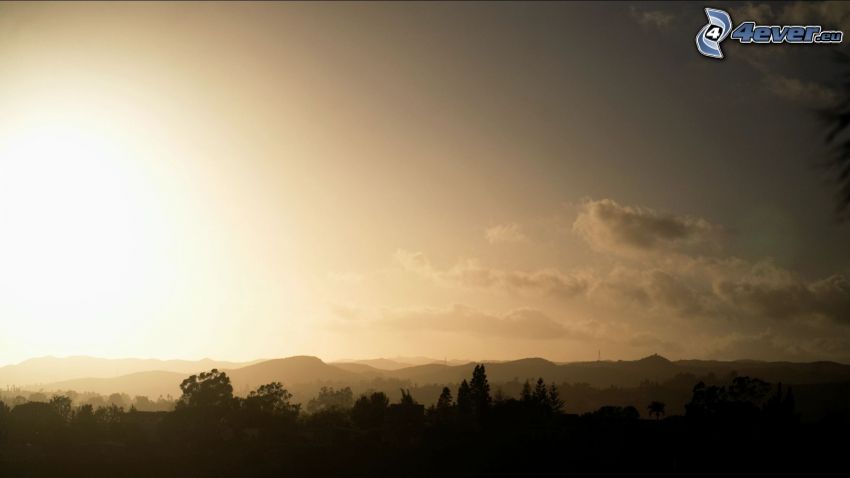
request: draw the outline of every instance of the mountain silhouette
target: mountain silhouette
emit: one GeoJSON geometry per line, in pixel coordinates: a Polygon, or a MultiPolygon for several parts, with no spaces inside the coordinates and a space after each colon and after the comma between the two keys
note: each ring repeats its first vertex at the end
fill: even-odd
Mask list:
{"type": "Polygon", "coordinates": [[[170,396],[177,399],[181,393],[179,385],[187,375],[183,373],[166,371],[146,371],[116,377],[104,378],[84,378],[68,380],[45,385],[44,390],[62,391],[69,390],[80,392],[92,392],[104,395],[115,393],[125,393],[131,396],[142,395],[152,398],[170,396]]]}
{"type": "Polygon", "coordinates": [[[109,378],[141,372],[157,371],[176,372],[184,375],[214,368],[225,369],[238,368],[258,361],[240,363],[205,359],[196,361],[184,360],[167,360],[130,358],[122,359],[109,359],[85,356],[72,356],[63,358],[53,357],[42,357],[26,360],[17,364],[0,367],[0,387],[10,386],[29,387],[45,384],[83,378],[109,378]]]}
{"type": "MultiPolygon", "coordinates": [[[[206,361],[180,363],[153,361],[152,366],[168,363],[174,368],[180,367],[183,371],[151,370],[112,377],[98,377],[81,369],[77,358],[51,360],[61,367],[62,360],[70,360],[75,367],[64,367],[55,375],[65,375],[71,371],[79,372],[79,378],[60,380],[39,385],[34,390],[69,390],[105,393],[119,392],[147,395],[153,397],[166,394],[179,395],[179,383],[189,375],[216,368],[227,373],[237,394],[244,394],[262,384],[278,381],[289,387],[301,384],[351,386],[375,380],[395,380],[420,386],[456,384],[471,375],[475,364],[451,365],[436,363],[406,367],[395,370],[381,370],[362,363],[327,363],[314,356],[296,356],[259,362],[235,367],[212,367],[222,362],[206,361]]],[[[558,364],[542,358],[530,358],[500,362],[485,362],[489,379],[494,383],[535,380],[539,377],[553,383],[585,383],[596,388],[619,387],[635,387],[645,381],[663,382],[682,374],[726,376],[732,374],[762,377],[766,381],[794,384],[812,384],[850,381],[850,365],[828,362],[794,363],[789,362],[669,360],[656,354],[639,360],[578,362],[558,364]]],[[[101,359],[95,359],[95,372],[105,373],[101,359]]],[[[136,368],[146,361],[128,361],[136,368]]]]}
{"type": "Polygon", "coordinates": [[[270,360],[235,369],[225,369],[236,391],[252,389],[271,382],[278,381],[288,384],[295,384],[319,382],[338,382],[358,380],[357,374],[328,364],[316,357],[310,356],[295,356],[287,358],[270,360]]]}

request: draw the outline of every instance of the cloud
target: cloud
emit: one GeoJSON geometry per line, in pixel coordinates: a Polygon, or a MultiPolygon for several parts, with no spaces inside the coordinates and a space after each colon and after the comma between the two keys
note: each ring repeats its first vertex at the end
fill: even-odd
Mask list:
{"type": "Polygon", "coordinates": [[[850,348],[850,339],[845,336],[835,335],[812,337],[767,329],[761,332],[753,334],[745,334],[735,333],[719,338],[716,345],[708,350],[709,356],[724,359],[745,359],[810,361],[829,358],[846,362],[850,348]]]}
{"type": "Polygon", "coordinates": [[[669,314],[685,318],[735,319],[762,322],[824,318],[838,324],[850,324],[850,282],[844,275],[836,274],[821,280],[809,281],[767,259],[752,261],[735,257],[713,257],[699,253],[706,248],[717,250],[726,229],[695,216],[665,214],[645,207],[621,205],[609,199],[583,201],[572,228],[595,250],[629,256],[630,262],[616,264],[607,274],[597,272],[587,294],[595,301],[639,312],[669,314]],[[633,254],[648,251],[653,254],[633,254]]]}
{"type": "Polygon", "coordinates": [[[529,272],[523,271],[494,269],[482,266],[475,260],[462,261],[447,269],[435,268],[423,252],[410,252],[403,250],[398,250],[395,255],[396,261],[405,269],[437,282],[458,285],[464,287],[484,289],[500,289],[519,294],[527,293],[569,298],[582,294],[589,287],[589,279],[582,274],[566,274],[555,269],[545,269],[529,272]]]}
{"type": "Polygon", "coordinates": [[[573,231],[577,233],[593,248],[599,251],[626,253],[641,251],[666,250],[699,245],[717,246],[724,230],[699,217],[661,213],[651,209],[637,206],[623,206],[610,199],[592,200],[587,198],[579,205],[579,212],[573,226],[573,231]]]}
{"type": "Polygon", "coordinates": [[[658,29],[662,29],[670,25],[675,18],[675,15],[671,13],[658,10],[640,10],[633,6],[630,9],[631,16],[641,25],[645,27],[653,27],[658,29]]]}
{"type": "Polygon", "coordinates": [[[508,224],[502,224],[493,226],[485,230],[485,238],[490,244],[505,243],[515,243],[525,241],[527,238],[522,231],[519,225],[515,223],[510,223],[508,224]]]}
{"type": "Polygon", "coordinates": [[[736,258],[718,259],[672,255],[656,261],[640,263],[636,266],[619,265],[595,282],[588,295],[595,301],[624,308],[634,312],[659,313],[692,320],[697,319],[731,320],[735,325],[745,321],[750,325],[775,323],[779,321],[825,318],[836,324],[850,324],[850,282],[845,275],[836,274],[821,280],[808,281],[768,260],[752,262],[736,258]]]}
{"type": "Polygon", "coordinates": [[[447,308],[434,308],[391,310],[385,310],[377,323],[388,328],[406,330],[421,330],[470,334],[476,336],[544,340],[571,338],[578,339],[585,338],[588,334],[554,320],[542,312],[534,309],[524,308],[513,310],[501,315],[486,313],[464,305],[454,305],[447,308]]]}
{"type": "Polygon", "coordinates": [[[738,308],[763,317],[781,319],[817,316],[824,317],[838,323],[850,325],[850,282],[844,275],[836,274],[825,279],[809,283],[796,279],[775,281],[723,280],[714,285],[718,296],[738,308]]]}
{"type": "Polygon", "coordinates": [[[733,7],[729,9],[733,22],[737,24],[743,21],[755,21],[760,24],[768,23],[773,20],[775,14],[771,5],[766,3],[747,3],[738,7],[733,7]]]}
{"type": "Polygon", "coordinates": [[[839,29],[845,31],[850,30],[850,3],[839,1],[827,1],[823,2],[807,1],[798,1],[786,4],[784,8],[778,13],[776,19],[787,23],[790,22],[804,24],[821,23],[825,29],[839,29]]]}
{"type": "MultiPolygon", "coordinates": [[[[756,47],[742,46],[734,42],[729,44],[731,54],[747,62],[761,74],[766,92],[783,99],[810,108],[821,108],[834,105],[841,96],[840,92],[822,83],[824,78],[823,73],[829,71],[831,59],[823,48],[790,48],[777,45],[764,45],[756,47]],[[788,77],[787,72],[792,70],[809,78],[788,77]]],[[[734,22],[753,21],[765,25],[822,25],[825,30],[839,29],[845,31],[850,30],[850,4],[843,2],[824,2],[806,1],[804,2],[790,2],[781,6],[764,3],[749,3],[729,9],[734,22]]]]}
{"type": "Polygon", "coordinates": [[[565,325],[534,309],[520,308],[505,314],[490,314],[459,305],[442,309],[396,310],[381,313],[379,323],[397,330],[433,330],[487,336],[534,338],[557,337],[603,342],[637,350],[681,354],[705,353],[732,357],[783,358],[848,357],[841,344],[850,343],[850,279],[840,273],[817,279],[806,278],[768,258],[755,259],[723,255],[724,243],[731,238],[727,228],[697,216],[659,211],[638,205],[623,205],[609,199],[581,201],[573,218],[566,218],[574,233],[589,244],[597,257],[589,256],[587,268],[565,272],[555,266],[524,270],[494,268],[468,258],[446,266],[435,265],[424,253],[398,250],[394,258],[404,269],[440,285],[511,292],[523,296],[553,296],[571,299],[558,305],[560,313],[594,317],[579,327],[565,325]]]}
{"type": "Polygon", "coordinates": [[[660,313],[665,316],[688,318],[707,316],[716,311],[716,298],[712,295],[711,285],[704,276],[696,280],[663,268],[641,268],[618,266],[597,282],[589,293],[590,298],[598,302],[638,312],[660,313]]]}
{"type": "Polygon", "coordinates": [[[847,2],[835,1],[798,1],[785,3],[781,8],[772,8],[777,5],[765,3],[748,3],[738,7],[730,8],[730,14],[736,24],[745,21],[755,21],[761,24],[799,24],[803,25],[820,24],[827,30],[832,29],[850,30],[850,6],[847,2]]]}
{"type": "Polygon", "coordinates": [[[768,91],[779,97],[813,108],[823,108],[835,105],[838,101],[840,97],[839,93],[831,88],[815,82],[808,82],[793,78],[774,75],[765,77],[765,81],[768,91]]]}

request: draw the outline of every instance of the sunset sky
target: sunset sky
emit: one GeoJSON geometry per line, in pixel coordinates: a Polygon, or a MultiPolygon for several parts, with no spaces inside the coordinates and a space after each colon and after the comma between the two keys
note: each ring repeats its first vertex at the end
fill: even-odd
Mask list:
{"type": "MultiPolygon", "coordinates": [[[[560,361],[638,358],[655,352],[670,358],[850,360],[850,224],[835,222],[833,184],[817,164],[828,156],[816,110],[837,100],[839,72],[827,46],[722,46],[728,57],[720,62],[699,56],[693,38],[706,21],[702,3],[688,4],[283,4],[106,4],[0,3],[0,365],[43,355],[247,360],[305,354],[331,359],[422,355],[466,359],[509,359],[535,355],[560,361]]],[[[792,3],[784,5],[728,4],[733,20],[820,23],[850,31],[850,6],[792,3]]]]}

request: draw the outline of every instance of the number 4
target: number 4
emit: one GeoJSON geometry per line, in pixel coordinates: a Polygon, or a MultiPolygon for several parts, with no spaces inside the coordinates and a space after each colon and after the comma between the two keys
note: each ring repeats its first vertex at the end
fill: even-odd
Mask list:
{"type": "Polygon", "coordinates": [[[704,36],[712,40],[717,40],[720,38],[722,30],[721,27],[714,25],[716,26],[712,26],[705,32],[704,36]]]}

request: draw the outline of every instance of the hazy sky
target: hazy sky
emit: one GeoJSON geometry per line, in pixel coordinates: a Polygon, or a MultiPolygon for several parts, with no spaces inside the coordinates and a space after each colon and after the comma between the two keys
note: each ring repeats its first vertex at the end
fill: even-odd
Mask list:
{"type": "MultiPolygon", "coordinates": [[[[0,4],[0,365],[42,355],[243,359],[308,354],[330,359],[406,355],[486,359],[538,356],[559,360],[630,359],[656,352],[672,358],[850,359],[850,225],[833,221],[833,186],[815,164],[826,157],[822,128],[812,110],[838,99],[836,68],[828,47],[738,46],[726,42],[723,62],[700,57],[693,38],[706,21],[702,4],[293,4],[142,4],[0,4]]],[[[735,21],[800,22],[850,30],[849,5],[808,3],[726,5],[735,21]]]]}

